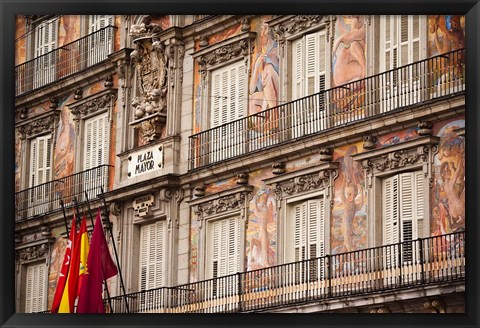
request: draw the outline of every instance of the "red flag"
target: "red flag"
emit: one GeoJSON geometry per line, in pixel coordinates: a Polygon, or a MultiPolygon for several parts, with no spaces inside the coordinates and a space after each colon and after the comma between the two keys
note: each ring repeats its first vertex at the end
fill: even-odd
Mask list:
{"type": "Polygon", "coordinates": [[[83,279],[77,307],[77,313],[104,313],[104,308],[102,296],[102,285],[103,281],[117,274],[118,272],[117,268],[111,257],[106,240],[101,221],[100,210],[98,210],[88,255],[87,266],[87,272],[83,279]]]}
{"type": "Polygon", "coordinates": [[[76,224],[76,219],[74,214],[72,221],[71,228],[68,240],[63,262],[59,276],[53,301],[51,309],[51,313],[58,313],[62,297],[64,291],[68,273],[71,261],[71,255],[75,240],[77,239],[76,224]]]}

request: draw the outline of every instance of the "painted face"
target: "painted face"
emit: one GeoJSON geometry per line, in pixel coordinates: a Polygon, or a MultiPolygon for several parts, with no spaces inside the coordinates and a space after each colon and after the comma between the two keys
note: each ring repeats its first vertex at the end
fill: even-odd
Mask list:
{"type": "Polygon", "coordinates": [[[354,201],[354,200],[356,196],[355,188],[352,186],[350,186],[345,188],[345,196],[347,200],[347,201],[351,202],[354,201]]]}

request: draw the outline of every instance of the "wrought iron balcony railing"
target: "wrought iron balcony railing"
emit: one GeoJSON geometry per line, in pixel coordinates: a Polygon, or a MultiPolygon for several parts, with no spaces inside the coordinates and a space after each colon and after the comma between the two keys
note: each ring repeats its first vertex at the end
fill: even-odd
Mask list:
{"type": "Polygon", "coordinates": [[[50,52],[15,67],[16,87],[15,95],[18,96],[73,74],[79,72],[88,67],[98,63],[106,59],[108,55],[112,53],[113,49],[113,35],[115,27],[108,26],[75,41],[64,45],[50,52]]]}
{"type": "Polygon", "coordinates": [[[109,165],[102,165],[97,167],[45,183],[20,191],[15,194],[15,202],[16,206],[15,217],[15,221],[19,222],[27,220],[37,216],[41,216],[61,209],[61,201],[63,201],[65,207],[71,207],[75,199],[78,204],[83,204],[86,200],[93,200],[97,198],[103,188],[104,191],[108,191],[109,165]]]}
{"type": "Polygon", "coordinates": [[[395,290],[422,287],[429,285],[465,281],[465,232],[458,232],[450,234],[426,238],[400,243],[327,256],[250,271],[173,287],[165,287],[132,293],[125,296],[119,296],[103,301],[110,312],[126,313],[125,298],[131,313],[188,313],[249,312],[314,302],[340,297],[365,295],[375,292],[391,292],[395,290]]]}
{"type": "Polygon", "coordinates": [[[334,128],[377,116],[391,111],[460,92],[465,90],[465,50],[461,49],[420,61],[330,89],[274,107],[193,135],[189,137],[189,169],[191,170],[267,148],[276,146],[295,139],[316,134],[334,128]]]}

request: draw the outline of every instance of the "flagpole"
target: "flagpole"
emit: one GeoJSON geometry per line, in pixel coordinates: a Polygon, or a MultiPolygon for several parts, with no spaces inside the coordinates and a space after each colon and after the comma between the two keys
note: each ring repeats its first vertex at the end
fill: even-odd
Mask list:
{"type": "Polygon", "coordinates": [[[108,223],[108,228],[112,242],[113,247],[118,269],[120,280],[121,290],[122,288],[127,313],[129,313],[129,308],[125,289],[123,281],[122,271],[120,265],[117,251],[115,242],[109,217],[108,216],[108,209],[106,203],[103,186],[101,186],[101,190],[102,198],[104,205],[106,215],[107,213],[108,223]]]}
{"type": "MultiPolygon", "coordinates": [[[[74,196],[73,201],[75,209],[76,215],[79,219],[78,218],[79,223],[81,221],[80,212],[79,213],[77,198],[75,197],[74,196]]],[[[78,222],[76,222],[76,225],[78,225],[78,222]]],[[[75,229],[77,228],[76,226],[75,229]]]]}
{"type": "MultiPolygon", "coordinates": [[[[110,295],[106,279],[104,279],[104,283],[106,294],[107,292],[107,297],[110,308],[110,309],[113,313],[113,307],[111,301],[110,295]]],[[[89,214],[91,220],[92,228],[94,228],[94,224],[93,217],[89,202],[88,195],[87,191],[85,191],[86,200],[88,208],[89,214]]],[[[102,269],[103,271],[103,268],[102,269]]]]}
{"type": "Polygon", "coordinates": [[[69,234],[68,224],[67,222],[66,213],[64,205],[63,199],[61,199],[60,202],[62,209],[64,220],[65,225],[66,229],[67,237],[69,234]]]}

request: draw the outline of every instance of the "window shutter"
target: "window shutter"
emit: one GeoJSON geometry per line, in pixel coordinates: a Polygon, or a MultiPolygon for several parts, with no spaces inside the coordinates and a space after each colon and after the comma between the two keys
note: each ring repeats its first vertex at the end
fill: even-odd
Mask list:
{"type": "Polygon", "coordinates": [[[44,264],[39,264],[35,265],[30,265],[27,267],[26,284],[25,312],[28,313],[39,312],[44,311],[45,307],[44,302],[45,298],[45,294],[46,272],[44,264]]]}
{"type": "Polygon", "coordinates": [[[211,273],[210,271],[211,278],[215,278],[236,273],[240,270],[240,250],[239,231],[238,218],[235,217],[231,218],[218,220],[211,223],[210,241],[211,243],[211,256],[210,263],[211,273]]]}
{"type": "Polygon", "coordinates": [[[414,173],[404,173],[399,175],[400,183],[399,199],[400,207],[401,231],[401,241],[410,241],[416,239],[414,225],[414,196],[414,173]]]}
{"type": "Polygon", "coordinates": [[[305,202],[294,206],[294,217],[295,221],[294,232],[294,257],[293,259],[295,262],[304,260],[306,257],[306,224],[305,220],[307,213],[307,207],[305,202]]]}
{"type": "Polygon", "coordinates": [[[383,244],[386,245],[397,243],[399,239],[398,220],[399,211],[398,206],[398,176],[394,176],[383,180],[383,211],[384,223],[383,244]]]}
{"type": "Polygon", "coordinates": [[[85,143],[84,169],[90,169],[104,164],[108,164],[108,155],[109,133],[108,111],[102,114],[89,119],[85,120],[85,143]]]}
{"type": "Polygon", "coordinates": [[[424,230],[425,203],[424,196],[424,179],[423,172],[419,171],[414,172],[415,180],[415,189],[416,187],[415,193],[416,197],[414,202],[415,208],[415,212],[417,227],[417,238],[422,238],[426,237],[424,230]]]}
{"type": "Polygon", "coordinates": [[[304,42],[303,38],[294,41],[292,45],[293,53],[292,58],[293,56],[293,62],[292,66],[293,70],[292,74],[293,78],[293,87],[292,98],[295,99],[301,98],[303,95],[303,59],[305,55],[303,48],[304,42]]]}
{"type": "Polygon", "coordinates": [[[31,142],[30,161],[30,172],[31,176],[30,183],[30,187],[31,187],[47,182],[51,180],[51,145],[52,147],[51,139],[51,135],[34,138],[31,142]]]}
{"type": "Polygon", "coordinates": [[[142,226],[140,230],[140,286],[141,290],[151,289],[160,287],[164,285],[165,271],[166,231],[166,226],[164,221],[155,222],[157,223],[142,226]]]}
{"type": "Polygon", "coordinates": [[[317,34],[311,34],[306,36],[306,73],[307,83],[305,88],[306,92],[306,96],[315,93],[317,84],[318,74],[318,64],[319,60],[318,55],[318,41],[317,34]]]}

